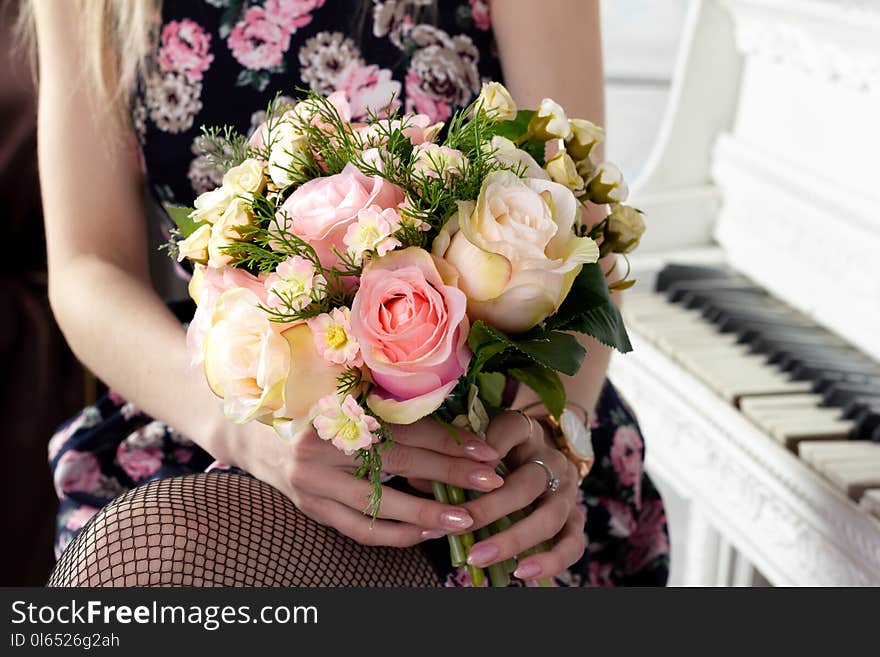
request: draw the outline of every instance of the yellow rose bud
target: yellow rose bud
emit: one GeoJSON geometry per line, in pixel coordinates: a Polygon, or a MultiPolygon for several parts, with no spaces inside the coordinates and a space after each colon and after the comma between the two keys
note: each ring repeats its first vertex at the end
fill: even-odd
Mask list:
{"type": "Polygon", "coordinates": [[[621,205],[615,205],[607,218],[607,222],[604,231],[604,238],[603,247],[607,244],[613,253],[629,253],[637,247],[645,230],[645,226],[641,212],[629,206],[621,205]]]}
{"type": "Polygon", "coordinates": [[[178,243],[178,262],[186,258],[190,259],[191,261],[204,264],[208,259],[208,245],[212,231],[212,226],[206,223],[200,226],[185,239],[178,243]]]}
{"type": "Polygon", "coordinates": [[[477,107],[484,113],[498,121],[512,120],[516,118],[517,110],[516,105],[508,91],[502,84],[495,82],[489,82],[483,84],[480,94],[477,100],[477,107]]]}
{"type": "Polygon", "coordinates": [[[611,204],[624,202],[628,195],[628,187],[618,167],[610,162],[602,164],[597,168],[593,177],[587,185],[587,193],[592,202],[598,204],[611,204]]]}
{"type": "Polygon", "coordinates": [[[569,124],[571,131],[571,137],[566,140],[566,148],[573,159],[577,161],[581,161],[587,159],[590,155],[593,148],[598,144],[605,140],[605,133],[604,129],[584,119],[570,119],[569,124]]]}
{"type": "Polygon", "coordinates": [[[241,164],[228,170],[223,178],[223,186],[231,190],[236,194],[246,193],[255,194],[261,192],[265,186],[264,166],[254,158],[248,158],[241,164]]]}
{"type": "Polygon", "coordinates": [[[563,185],[574,191],[582,191],[584,188],[584,179],[578,174],[575,162],[565,150],[561,150],[546,162],[545,168],[553,181],[563,185]]]}
{"type": "Polygon", "coordinates": [[[219,268],[231,264],[232,258],[224,249],[238,241],[246,240],[246,229],[254,223],[247,200],[240,198],[235,198],[217,222],[212,226],[210,238],[208,244],[208,264],[212,267],[219,268]]]}
{"type": "Polygon", "coordinates": [[[533,136],[539,139],[546,140],[561,138],[566,140],[571,137],[572,131],[564,110],[560,105],[551,99],[545,98],[541,102],[529,124],[529,130],[533,136]]]}
{"type": "Polygon", "coordinates": [[[288,120],[283,120],[273,127],[270,137],[268,165],[268,173],[276,188],[283,189],[289,186],[294,180],[294,172],[301,167],[308,145],[306,136],[298,132],[292,123],[288,120]]]}

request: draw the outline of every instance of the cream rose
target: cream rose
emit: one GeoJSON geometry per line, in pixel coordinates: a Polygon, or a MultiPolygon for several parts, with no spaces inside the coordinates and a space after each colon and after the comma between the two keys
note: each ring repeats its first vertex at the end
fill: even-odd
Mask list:
{"type": "Polygon", "coordinates": [[[570,119],[569,124],[571,131],[571,136],[565,143],[567,151],[575,161],[581,161],[590,157],[592,151],[595,146],[603,141],[605,137],[605,133],[604,129],[584,119],[570,119]]]}
{"type": "Polygon", "coordinates": [[[504,137],[495,135],[489,144],[489,149],[494,155],[494,159],[500,163],[508,166],[514,171],[523,173],[525,177],[550,180],[550,176],[534,159],[531,155],[519,148],[510,140],[504,137]]]}
{"type": "Polygon", "coordinates": [[[645,230],[645,225],[641,212],[629,206],[621,205],[615,205],[609,214],[604,231],[604,244],[608,244],[613,253],[629,253],[637,247],[645,230]]]}
{"type": "Polygon", "coordinates": [[[591,201],[597,204],[623,203],[628,196],[628,187],[620,170],[613,163],[607,162],[597,167],[592,178],[587,185],[587,192],[591,201]]]}
{"type": "Polygon", "coordinates": [[[227,171],[223,178],[223,187],[230,190],[235,194],[255,194],[261,192],[265,186],[264,165],[256,159],[248,158],[239,165],[232,168],[227,171]]]}
{"type": "Polygon", "coordinates": [[[521,179],[511,172],[499,171],[487,176],[476,202],[460,202],[458,213],[449,220],[433,243],[433,253],[443,258],[460,273],[458,285],[468,298],[468,314],[472,320],[482,319],[503,330],[513,333],[526,331],[557,310],[570,289],[583,264],[598,261],[599,248],[591,238],[575,236],[573,229],[579,213],[579,204],[570,190],[555,182],[538,179],[521,179]]]}
{"type": "Polygon", "coordinates": [[[564,110],[560,105],[551,99],[545,97],[536,110],[529,124],[529,130],[536,138],[546,140],[559,138],[567,140],[572,136],[572,130],[564,110]]]}
{"type": "Polygon", "coordinates": [[[200,226],[185,239],[178,243],[178,261],[188,258],[192,261],[203,264],[207,262],[208,258],[208,246],[212,231],[212,227],[207,223],[200,226]]]}
{"type": "Polygon", "coordinates": [[[565,150],[559,150],[553,157],[547,160],[545,168],[553,181],[563,185],[573,191],[584,191],[584,180],[579,174],[575,162],[565,150]]]}
{"type": "Polygon", "coordinates": [[[235,242],[243,240],[246,227],[252,226],[253,220],[248,201],[237,197],[232,200],[226,210],[211,228],[211,234],[208,244],[208,265],[217,268],[229,265],[233,258],[224,249],[235,244],[235,242]]]}
{"type": "Polygon", "coordinates": [[[501,84],[497,82],[483,83],[481,91],[477,99],[477,106],[489,116],[499,121],[512,120],[516,118],[517,112],[517,107],[508,90],[501,84]]]}
{"type": "Polygon", "coordinates": [[[287,343],[259,305],[260,301],[257,295],[245,288],[233,288],[223,293],[218,299],[212,315],[212,325],[204,340],[204,365],[206,377],[211,390],[224,401],[224,413],[232,422],[242,423],[274,413],[283,406],[285,384],[290,366],[290,351],[287,343]]]}
{"type": "Polygon", "coordinates": [[[200,195],[195,199],[193,212],[189,215],[192,220],[196,222],[207,222],[213,224],[222,216],[235,196],[235,192],[231,189],[222,185],[221,187],[211,190],[200,195]]]}
{"type": "Polygon", "coordinates": [[[300,168],[308,148],[307,137],[299,132],[290,120],[281,120],[271,130],[270,138],[268,164],[268,174],[274,184],[279,188],[285,188],[292,184],[296,171],[300,168]]]}

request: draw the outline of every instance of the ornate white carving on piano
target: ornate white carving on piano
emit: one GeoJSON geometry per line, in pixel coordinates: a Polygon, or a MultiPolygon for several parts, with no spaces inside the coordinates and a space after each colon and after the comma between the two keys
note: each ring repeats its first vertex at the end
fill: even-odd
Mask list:
{"type": "Polygon", "coordinates": [[[724,0],[736,17],[736,40],[739,50],[749,58],[766,59],[814,77],[841,84],[863,91],[880,92],[880,56],[874,39],[864,38],[870,29],[875,35],[880,27],[880,6],[875,2],[842,2],[838,0],[724,0]]]}
{"type": "Polygon", "coordinates": [[[649,468],[685,496],[698,502],[708,513],[708,518],[774,585],[880,585],[880,524],[799,461],[797,457],[773,442],[733,408],[645,341],[634,335],[635,353],[614,359],[610,376],[636,409],[647,438],[649,468]]]}

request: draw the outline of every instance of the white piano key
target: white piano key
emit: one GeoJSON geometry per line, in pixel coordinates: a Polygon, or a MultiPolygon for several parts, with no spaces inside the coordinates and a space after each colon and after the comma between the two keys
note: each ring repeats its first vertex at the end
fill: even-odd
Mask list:
{"type": "Polygon", "coordinates": [[[880,444],[864,441],[818,441],[801,442],[798,446],[798,454],[801,459],[819,471],[824,462],[847,460],[859,461],[865,459],[870,459],[880,453],[880,444]]]}
{"type": "Polygon", "coordinates": [[[856,423],[849,421],[818,422],[806,423],[800,426],[785,425],[771,426],[770,434],[779,442],[790,448],[795,448],[801,441],[820,440],[847,440],[856,423]]]}
{"type": "Polygon", "coordinates": [[[822,400],[822,396],[817,394],[808,393],[806,394],[770,395],[761,397],[747,398],[742,400],[740,406],[742,410],[783,409],[810,408],[817,407],[822,400]]]}
{"type": "Polygon", "coordinates": [[[869,513],[879,518],[880,518],[880,488],[873,488],[865,491],[861,498],[859,503],[860,507],[869,513]]]}
{"type": "Polygon", "coordinates": [[[846,463],[826,467],[823,473],[836,487],[852,499],[858,501],[866,490],[880,487],[880,463],[876,464],[846,463]]]}

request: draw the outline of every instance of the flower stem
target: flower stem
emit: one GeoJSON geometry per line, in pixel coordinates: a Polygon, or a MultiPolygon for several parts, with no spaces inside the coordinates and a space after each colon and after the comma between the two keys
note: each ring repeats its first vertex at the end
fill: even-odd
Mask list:
{"type": "MultiPolygon", "coordinates": [[[[466,560],[467,552],[460,536],[449,534],[447,537],[450,549],[450,554],[451,562],[454,567],[459,567],[466,564],[466,560]]],[[[446,485],[439,482],[432,482],[432,490],[436,501],[445,504],[449,504],[449,498],[446,485]]]]}

